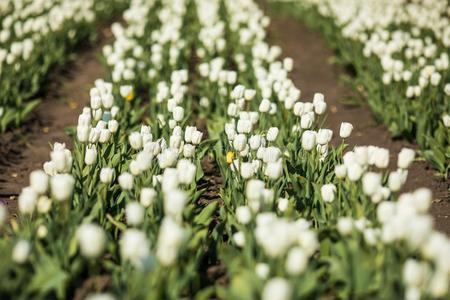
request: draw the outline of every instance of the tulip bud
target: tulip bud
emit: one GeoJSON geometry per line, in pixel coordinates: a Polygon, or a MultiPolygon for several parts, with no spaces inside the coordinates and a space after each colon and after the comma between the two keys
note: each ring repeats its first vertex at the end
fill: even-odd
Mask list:
{"type": "Polygon", "coordinates": [[[157,195],[156,191],[152,188],[142,188],[141,190],[140,197],[140,201],[141,205],[145,207],[149,207],[154,201],[157,195]]]}
{"type": "Polygon", "coordinates": [[[143,141],[142,136],[139,132],[132,132],[129,137],[129,142],[131,146],[134,150],[138,150],[142,149],[143,145],[143,141]]]}
{"type": "Polygon", "coordinates": [[[400,152],[398,156],[398,162],[397,164],[399,168],[406,169],[410,166],[413,161],[415,157],[415,151],[411,149],[405,148],[403,148],[400,152]]]}
{"type": "Polygon", "coordinates": [[[89,126],[79,126],[81,125],[77,126],[77,138],[79,142],[84,143],[88,141],[89,139],[90,130],[91,130],[89,126]]]}
{"type": "Polygon", "coordinates": [[[333,131],[329,129],[319,129],[316,136],[318,145],[319,144],[322,145],[328,144],[330,142],[333,135],[333,131]]]}
{"type": "Polygon", "coordinates": [[[86,148],[85,159],[84,161],[86,165],[92,165],[96,163],[97,157],[97,150],[95,146],[96,145],[91,145],[86,148]]]}
{"type": "Polygon", "coordinates": [[[102,168],[100,172],[100,181],[103,183],[107,183],[105,184],[111,183],[114,173],[114,169],[110,168],[102,168]]]}
{"type": "Polygon", "coordinates": [[[365,173],[362,179],[363,191],[366,195],[371,196],[378,192],[381,187],[381,174],[376,173],[372,172],[368,172],[366,173],[365,173]]]}
{"type": "Polygon", "coordinates": [[[41,170],[37,170],[30,173],[30,186],[35,192],[39,194],[43,194],[47,192],[49,181],[48,175],[45,172],[41,170]]]}
{"type": "Polygon", "coordinates": [[[95,258],[99,256],[103,253],[105,245],[106,240],[106,236],[103,229],[99,226],[94,224],[82,224],[77,230],[76,234],[78,243],[79,244],[82,255],[88,258],[95,258]]]}
{"type": "Polygon", "coordinates": [[[326,184],[321,187],[321,193],[322,199],[326,202],[330,203],[334,201],[336,190],[336,186],[333,184],[326,184]]]}
{"type": "Polygon", "coordinates": [[[22,264],[26,262],[27,261],[31,251],[31,247],[30,243],[26,240],[19,240],[15,245],[12,251],[12,259],[15,263],[22,264]]]}
{"type": "Polygon", "coordinates": [[[23,214],[31,214],[33,213],[35,208],[38,195],[34,189],[30,187],[27,187],[22,189],[21,193],[19,196],[18,201],[19,211],[23,214]]]}
{"type": "Polygon", "coordinates": [[[182,121],[182,120],[184,117],[184,109],[182,107],[178,106],[174,108],[173,113],[173,119],[178,122],[182,121]]]}
{"type": "Polygon", "coordinates": [[[126,205],[125,213],[127,222],[129,225],[136,226],[140,225],[143,221],[145,212],[143,206],[137,202],[131,202],[126,205]]]}
{"type": "Polygon", "coordinates": [[[287,300],[291,299],[292,292],[292,288],[288,280],[285,279],[280,277],[276,277],[271,279],[265,284],[265,285],[262,292],[262,300],[275,300],[273,299],[282,300],[287,300]]]}
{"type": "Polygon", "coordinates": [[[263,99],[260,104],[259,106],[259,110],[261,113],[265,113],[269,112],[271,104],[271,102],[267,99],[263,99]]]}
{"type": "Polygon", "coordinates": [[[248,224],[251,220],[252,217],[251,212],[248,206],[241,206],[236,209],[236,217],[239,223],[243,224],[244,225],[248,224]]]}
{"type": "Polygon", "coordinates": [[[307,151],[311,151],[315,147],[316,143],[316,133],[315,131],[307,130],[302,134],[302,148],[307,151]]]}
{"type": "Polygon", "coordinates": [[[118,180],[120,187],[124,190],[131,190],[133,187],[133,175],[127,172],[123,172],[118,178],[118,180]]]}
{"type": "Polygon", "coordinates": [[[269,141],[275,141],[278,135],[279,131],[280,130],[276,127],[270,127],[268,131],[266,137],[268,142],[269,141]]]}
{"type": "Polygon", "coordinates": [[[340,234],[344,236],[346,236],[350,235],[353,229],[353,220],[349,217],[342,217],[338,219],[337,228],[340,234]]]}
{"type": "Polygon", "coordinates": [[[293,247],[289,252],[287,256],[285,264],[285,268],[288,274],[296,276],[302,273],[306,270],[308,263],[308,257],[304,251],[299,247],[293,247]]]}
{"type": "Polygon", "coordinates": [[[52,197],[58,201],[65,201],[69,199],[72,195],[75,182],[74,178],[71,175],[67,174],[57,174],[51,178],[50,183],[51,187],[52,197]]]}
{"type": "Polygon", "coordinates": [[[350,123],[346,122],[342,122],[340,128],[340,137],[343,138],[348,138],[350,136],[353,129],[353,125],[350,123]]]}

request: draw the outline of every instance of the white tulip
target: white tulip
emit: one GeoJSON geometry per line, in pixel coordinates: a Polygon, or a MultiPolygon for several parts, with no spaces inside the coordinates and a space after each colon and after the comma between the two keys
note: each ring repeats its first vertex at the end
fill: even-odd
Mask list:
{"type": "Polygon", "coordinates": [[[347,175],[350,181],[356,181],[360,179],[362,175],[363,171],[360,165],[356,163],[351,163],[347,168],[347,175]]]}
{"type": "Polygon", "coordinates": [[[23,188],[20,194],[18,199],[18,203],[19,211],[23,214],[31,214],[33,213],[36,206],[37,199],[38,195],[34,189],[30,187],[25,187],[27,188],[23,188]]]}
{"type": "Polygon", "coordinates": [[[129,142],[132,148],[136,150],[138,150],[142,149],[143,145],[143,139],[141,133],[137,132],[132,132],[129,137],[129,142]]]}
{"type": "Polygon", "coordinates": [[[321,193],[322,199],[326,202],[330,203],[334,201],[336,190],[336,186],[333,184],[326,184],[321,187],[321,193]]]}
{"type": "Polygon", "coordinates": [[[78,243],[80,247],[81,252],[85,257],[90,258],[95,258],[99,256],[103,253],[105,245],[106,240],[106,236],[103,229],[99,226],[95,224],[82,224],[77,230],[76,234],[78,243]]]}
{"type": "Polygon", "coordinates": [[[270,268],[268,264],[264,263],[257,263],[255,268],[255,272],[259,278],[260,277],[262,279],[266,279],[268,276],[270,272],[270,268]]]}
{"type": "Polygon", "coordinates": [[[267,132],[266,137],[268,142],[269,141],[275,141],[278,135],[279,131],[280,130],[276,127],[271,127],[267,132]]]}
{"type": "Polygon", "coordinates": [[[178,161],[177,166],[178,179],[179,183],[189,185],[194,182],[195,177],[197,169],[195,165],[188,160],[184,159],[182,159],[178,161]]]}
{"type": "Polygon", "coordinates": [[[107,168],[102,168],[100,172],[100,181],[103,183],[111,183],[111,182],[113,178],[114,173],[114,169],[105,167],[107,168]]]}
{"type": "Polygon", "coordinates": [[[265,175],[269,177],[270,179],[275,180],[281,177],[283,171],[283,167],[282,162],[283,161],[279,160],[275,162],[271,162],[267,163],[265,170],[265,175]]]}
{"type": "Polygon", "coordinates": [[[316,145],[316,132],[314,131],[306,130],[302,135],[302,148],[307,151],[311,151],[316,145]]]}
{"type": "Polygon", "coordinates": [[[120,187],[124,190],[131,190],[133,187],[133,175],[127,172],[123,172],[118,178],[118,180],[120,187]]]}
{"type": "Polygon", "coordinates": [[[299,275],[305,271],[308,265],[308,257],[304,251],[299,247],[293,247],[288,253],[285,264],[285,268],[288,274],[296,276],[297,275],[299,275]]]}
{"type": "Polygon", "coordinates": [[[145,207],[149,207],[154,201],[157,195],[157,192],[152,188],[145,188],[145,187],[141,189],[140,196],[140,203],[145,207]]]}
{"type": "Polygon", "coordinates": [[[41,170],[36,170],[30,173],[30,187],[34,189],[35,192],[39,194],[43,194],[47,192],[49,181],[48,175],[43,171],[41,170]]]}
{"type": "Polygon", "coordinates": [[[333,135],[333,131],[329,129],[319,129],[316,136],[318,145],[319,144],[322,145],[328,144],[331,140],[333,135]]]}
{"type": "Polygon", "coordinates": [[[150,243],[146,236],[144,232],[136,229],[128,229],[124,231],[120,240],[120,248],[121,256],[123,260],[128,260],[136,267],[142,267],[144,263],[145,259],[149,258],[150,252],[150,243]]]}
{"type": "Polygon", "coordinates": [[[30,243],[26,240],[19,240],[15,245],[12,251],[12,259],[15,263],[22,264],[26,262],[27,261],[31,251],[31,247],[30,243]]]}
{"type": "Polygon", "coordinates": [[[337,224],[337,228],[340,234],[344,236],[346,236],[350,235],[353,229],[353,220],[349,217],[341,217],[340,219],[339,217],[337,224]]]}
{"type": "Polygon", "coordinates": [[[366,195],[371,196],[378,192],[381,187],[381,183],[382,177],[381,179],[381,174],[372,172],[368,172],[363,175],[362,180],[363,191],[366,195]]]}
{"type": "Polygon", "coordinates": [[[144,218],[145,211],[142,205],[137,202],[131,202],[126,205],[125,212],[127,223],[128,224],[133,226],[137,226],[141,224],[143,222],[144,218]]]}
{"type": "Polygon", "coordinates": [[[353,129],[353,125],[350,123],[346,122],[342,122],[340,128],[340,137],[343,138],[348,138],[350,136],[353,129]]]}
{"type": "Polygon", "coordinates": [[[243,224],[244,225],[248,224],[250,222],[252,217],[250,208],[247,206],[241,206],[236,209],[236,217],[239,223],[243,224]]]}
{"type": "Polygon", "coordinates": [[[50,182],[52,197],[58,201],[65,201],[71,198],[73,192],[75,181],[75,180],[71,175],[67,174],[57,174],[51,178],[50,182]]]}
{"type": "Polygon", "coordinates": [[[405,148],[403,148],[400,152],[398,156],[398,160],[397,164],[399,168],[406,169],[409,167],[414,160],[415,156],[415,151],[411,149],[405,148]]]}
{"type": "Polygon", "coordinates": [[[91,145],[86,148],[85,158],[84,161],[86,165],[92,165],[96,163],[97,159],[97,150],[95,146],[96,145],[91,145]]]}
{"type": "Polygon", "coordinates": [[[233,234],[233,240],[237,246],[242,248],[243,247],[245,246],[245,236],[243,232],[241,231],[240,231],[233,234]]]}
{"type": "Polygon", "coordinates": [[[286,279],[279,277],[275,277],[271,279],[265,284],[265,285],[262,292],[262,300],[275,300],[273,299],[282,300],[287,300],[291,299],[292,295],[292,288],[290,284],[286,279]]]}

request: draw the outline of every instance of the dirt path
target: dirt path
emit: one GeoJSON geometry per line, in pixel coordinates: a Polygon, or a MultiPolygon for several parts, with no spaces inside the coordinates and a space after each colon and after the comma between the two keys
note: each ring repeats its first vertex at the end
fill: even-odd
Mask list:
{"type": "MultiPolygon", "coordinates": [[[[339,81],[340,74],[345,74],[343,69],[328,63],[333,55],[332,51],[328,49],[320,34],[312,31],[293,18],[271,14],[270,9],[265,12],[271,16],[272,21],[269,30],[270,42],[281,46],[283,50],[283,55],[293,58],[295,66],[292,76],[294,82],[301,90],[303,99],[311,99],[315,92],[323,93],[329,106],[329,114],[325,126],[339,133],[340,122],[345,121],[352,123],[355,129],[351,137],[348,141],[351,148],[355,145],[376,145],[390,149],[391,161],[396,162],[398,152],[403,147],[419,148],[417,146],[402,140],[393,140],[388,132],[387,127],[376,123],[368,105],[354,106],[344,105],[341,100],[355,95],[351,88],[339,81]]],[[[427,187],[432,189],[435,199],[431,209],[431,212],[435,218],[436,227],[450,235],[450,200],[449,189],[450,181],[435,176],[435,171],[431,169],[426,162],[421,161],[413,164],[409,171],[408,180],[403,191],[410,191],[420,187],[427,187]]]]}
{"type": "Polygon", "coordinates": [[[92,86],[95,79],[104,77],[105,71],[99,59],[103,45],[112,40],[112,34],[108,26],[103,26],[99,34],[99,38],[95,46],[81,46],[82,50],[75,56],[74,60],[63,67],[53,71],[48,80],[46,91],[42,97],[42,103],[32,114],[28,121],[19,128],[4,134],[0,136],[0,201],[7,204],[13,216],[17,210],[16,197],[29,182],[29,173],[34,170],[42,168],[42,164],[49,159],[50,145],[56,142],[63,142],[71,147],[71,140],[64,131],[66,127],[76,125],[78,116],[82,109],[89,101],[89,90],[92,86]]]}

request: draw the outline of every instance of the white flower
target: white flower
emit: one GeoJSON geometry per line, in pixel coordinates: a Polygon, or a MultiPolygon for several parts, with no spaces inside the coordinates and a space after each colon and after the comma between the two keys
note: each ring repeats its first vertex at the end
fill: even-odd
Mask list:
{"type": "Polygon", "coordinates": [[[263,99],[260,104],[259,106],[259,110],[261,113],[265,113],[269,112],[271,104],[271,102],[267,99],[263,99]]]}
{"type": "Polygon", "coordinates": [[[41,170],[36,170],[30,173],[30,186],[35,192],[39,194],[43,194],[47,192],[49,181],[48,175],[43,171],[41,170]]]}
{"type": "Polygon", "coordinates": [[[257,263],[255,269],[255,271],[259,278],[266,279],[268,276],[270,272],[270,268],[268,264],[264,263],[257,263]]]}
{"type": "Polygon", "coordinates": [[[245,179],[249,179],[250,178],[255,174],[253,164],[250,162],[244,162],[240,164],[240,172],[241,176],[245,179]]]}
{"type": "Polygon", "coordinates": [[[287,198],[279,198],[278,201],[278,210],[281,212],[285,212],[287,209],[289,205],[289,202],[287,198]]]}
{"type": "Polygon", "coordinates": [[[350,235],[353,229],[353,221],[351,218],[347,217],[341,217],[340,219],[339,217],[337,224],[337,228],[340,234],[344,236],[350,235]]]}
{"type": "Polygon", "coordinates": [[[281,177],[283,171],[283,167],[281,159],[275,162],[271,162],[267,163],[265,171],[265,175],[269,177],[270,179],[275,180],[281,177]]]}
{"type": "Polygon", "coordinates": [[[127,224],[134,226],[138,226],[139,225],[143,222],[144,218],[145,211],[142,205],[137,202],[131,202],[126,205],[125,212],[126,216],[127,224]]]}
{"type": "Polygon", "coordinates": [[[298,275],[302,273],[306,270],[308,263],[308,257],[304,251],[299,247],[293,247],[288,253],[285,264],[285,268],[289,275],[298,275]]]}
{"type": "Polygon", "coordinates": [[[37,203],[37,211],[40,213],[44,214],[49,212],[51,208],[52,202],[47,196],[43,195],[39,197],[37,203]]]}
{"type": "Polygon", "coordinates": [[[88,126],[77,126],[77,140],[78,138],[79,142],[84,143],[88,141],[89,140],[89,136],[91,128],[88,126]]]}
{"type": "Polygon", "coordinates": [[[165,217],[162,222],[162,224],[158,236],[156,254],[157,259],[161,264],[165,266],[169,266],[174,264],[178,255],[179,249],[185,240],[186,236],[185,230],[175,221],[169,217],[165,217]]]}
{"type": "Polygon", "coordinates": [[[403,280],[406,286],[411,287],[418,287],[422,285],[426,279],[426,271],[427,273],[426,267],[424,263],[421,263],[414,259],[408,259],[405,263],[403,267],[403,280]]]}
{"type": "Polygon", "coordinates": [[[178,221],[182,221],[182,213],[185,206],[188,200],[187,196],[185,192],[180,190],[172,190],[167,193],[164,198],[164,212],[166,216],[171,216],[174,220],[178,221]]]}
{"type": "Polygon", "coordinates": [[[133,187],[133,175],[127,172],[123,172],[118,178],[118,180],[120,187],[124,190],[131,190],[133,187]]]}
{"type": "Polygon", "coordinates": [[[86,300],[116,300],[116,298],[112,295],[108,293],[97,293],[93,294],[89,294],[86,298],[86,300]]]}
{"type": "Polygon", "coordinates": [[[388,182],[388,186],[390,190],[394,192],[399,191],[405,182],[406,180],[407,175],[407,171],[404,171],[400,169],[399,170],[392,172],[389,175],[388,182]]]}
{"type": "Polygon", "coordinates": [[[136,229],[128,229],[124,231],[124,232],[120,240],[120,246],[121,256],[123,260],[129,260],[134,266],[138,267],[142,267],[145,259],[149,258],[150,252],[150,243],[146,236],[144,232],[136,229]]]}
{"type": "Polygon", "coordinates": [[[5,223],[8,217],[8,210],[6,206],[2,204],[0,204],[0,227],[5,223]]]}
{"type": "Polygon", "coordinates": [[[236,209],[236,217],[239,223],[243,224],[244,225],[248,224],[250,222],[252,217],[250,208],[247,206],[241,206],[236,209]]]}
{"type": "Polygon", "coordinates": [[[317,115],[321,115],[326,111],[327,105],[325,101],[319,101],[314,103],[314,110],[317,115]]]}
{"type": "Polygon", "coordinates": [[[90,258],[94,258],[99,256],[103,253],[105,245],[106,240],[106,236],[103,229],[99,226],[95,224],[82,224],[77,230],[76,234],[78,243],[80,247],[81,252],[85,257],[90,258]]]}
{"type": "Polygon", "coordinates": [[[173,119],[178,122],[182,121],[182,120],[184,117],[184,108],[180,107],[182,106],[178,106],[173,109],[173,119]]]}
{"type": "Polygon", "coordinates": [[[324,201],[329,203],[333,201],[335,197],[336,190],[336,186],[333,184],[326,184],[321,187],[321,194],[322,198],[324,201]]]}
{"type": "Polygon", "coordinates": [[[270,279],[265,285],[262,292],[262,300],[287,300],[291,299],[292,295],[292,288],[290,284],[286,279],[279,277],[275,277],[271,279],[270,279]]]}
{"type": "MultiPolygon", "coordinates": [[[[445,127],[449,128],[450,126],[450,115],[448,114],[444,114],[446,115],[443,115],[442,119],[445,127]]],[[[448,84],[449,88],[450,91],[450,84],[448,84]]],[[[450,95],[450,92],[449,93],[450,95]]]]}
{"type": "Polygon", "coordinates": [[[129,142],[132,148],[136,150],[138,150],[142,149],[143,145],[143,139],[141,133],[137,132],[132,132],[129,137],[129,142]]]}
{"type": "Polygon", "coordinates": [[[323,145],[328,144],[331,140],[333,135],[333,131],[329,129],[319,129],[317,133],[316,139],[318,144],[323,145]]]}
{"type": "Polygon", "coordinates": [[[350,181],[356,181],[360,179],[362,175],[363,171],[360,165],[356,163],[351,163],[347,168],[347,175],[350,181]]]}
{"type": "Polygon", "coordinates": [[[246,192],[245,194],[247,199],[251,201],[258,201],[262,199],[264,188],[264,182],[260,180],[254,179],[252,179],[247,182],[246,188],[246,192]]]}
{"type": "Polygon", "coordinates": [[[343,164],[341,165],[337,165],[335,168],[335,174],[338,179],[340,179],[345,178],[345,177],[347,173],[347,167],[343,164]]]}
{"type": "Polygon", "coordinates": [[[403,148],[400,152],[398,156],[398,160],[397,164],[399,168],[406,169],[409,167],[414,160],[415,156],[415,151],[411,149],[405,148],[403,148]]]}
{"type": "Polygon", "coordinates": [[[314,131],[306,130],[302,135],[302,148],[307,151],[311,151],[316,145],[316,132],[314,131]]]}
{"type": "Polygon", "coordinates": [[[140,201],[141,205],[145,207],[149,207],[154,201],[157,195],[156,191],[152,188],[145,188],[145,187],[141,189],[140,197],[140,201]]]}
{"type": "Polygon", "coordinates": [[[306,113],[301,116],[300,125],[300,127],[303,129],[309,129],[311,127],[314,120],[314,118],[312,114],[310,113],[306,113]]]}
{"type": "Polygon", "coordinates": [[[278,135],[279,131],[280,130],[276,127],[270,127],[268,131],[266,137],[268,142],[269,141],[275,141],[278,135]]]}
{"type": "Polygon", "coordinates": [[[12,259],[15,263],[22,264],[26,262],[27,261],[31,251],[31,247],[30,243],[26,240],[19,240],[15,245],[12,251],[12,259]]]}
{"type": "Polygon", "coordinates": [[[110,120],[108,123],[108,130],[112,133],[113,133],[117,132],[119,125],[118,121],[114,120],[110,120]]]}
{"type": "Polygon", "coordinates": [[[183,147],[183,156],[186,158],[192,158],[194,156],[195,152],[195,146],[191,144],[185,144],[183,147]]]}
{"type": "Polygon", "coordinates": [[[50,184],[51,188],[52,197],[57,200],[60,201],[65,201],[69,199],[72,195],[74,187],[75,181],[75,180],[71,175],[67,174],[57,174],[51,178],[50,184]]]}
{"type": "Polygon", "coordinates": [[[348,138],[350,136],[353,129],[353,125],[350,123],[346,122],[342,122],[340,128],[340,137],[343,138],[348,138]]]}
{"type": "Polygon", "coordinates": [[[375,148],[375,150],[370,154],[369,155],[369,161],[373,161],[376,167],[382,169],[387,168],[387,167],[389,163],[389,150],[384,148],[375,148]]]}
{"type": "Polygon", "coordinates": [[[102,168],[100,172],[100,181],[103,183],[109,183],[112,181],[114,173],[114,169],[105,167],[106,168],[102,168]]]}
{"type": "Polygon", "coordinates": [[[377,218],[381,223],[385,223],[390,221],[394,216],[395,215],[396,207],[395,203],[388,201],[384,201],[380,203],[379,202],[377,209],[377,218]]]}
{"type": "Polygon", "coordinates": [[[35,191],[35,190],[30,187],[27,187],[22,189],[20,196],[19,194],[18,203],[19,211],[23,214],[31,214],[33,213],[35,208],[38,195],[35,191]]]}
{"type": "Polygon", "coordinates": [[[192,144],[196,145],[200,144],[203,136],[203,133],[200,131],[196,130],[192,133],[191,140],[192,144]]]}
{"type": "Polygon", "coordinates": [[[239,231],[233,234],[233,241],[235,242],[238,247],[244,247],[245,243],[245,236],[243,232],[241,231],[239,231]]]}
{"type": "Polygon", "coordinates": [[[246,101],[250,101],[251,100],[255,97],[256,93],[256,90],[250,89],[246,89],[244,93],[244,97],[246,101]]]}
{"type": "Polygon", "coordinates": [[[252,128],[252,124],[250,120],[245,120],[242,119],[238,120],[236,128],[238,133],[250,133],[250,132],[252,128]]]}
{"type": "Polygon", "coordinates": [[[239,152],[244,150],[246,145],[247,145],[247,139],[245,135],[243,134],[237,134],[233,141],[233,146],[235,150],[239,152]]]}
{"type": "Polygon", "coordinates": [[[196,167],[193,163],[186,159],[180,159],[177,164],[177,168],[178,178],[179,183],[189,185],[194,182],[195,177],[197,168],[196,167]]]}
{"type": "Polygon", "coordinates": [[[381,183],[382,177],[381,179],[381,174],[372,172],[368,172],[363,175],[362,180],[363,191],[366,195],[371,196],[378,192],[381,187],[381,183]]]}
{"type": "Polygon", "coordinates": [[[96,163],[97,157],[97,150],[95,145],[91,145],[86,148],[85,158],[84,161],[86,165],[92,165],[96,163]]]}
{"type": "Polygon", "coordinates": [[[252,135],[249,139],[249,143],[251,150],[257,150],[261,145],[261,136],[259,135],[252,135]]]}

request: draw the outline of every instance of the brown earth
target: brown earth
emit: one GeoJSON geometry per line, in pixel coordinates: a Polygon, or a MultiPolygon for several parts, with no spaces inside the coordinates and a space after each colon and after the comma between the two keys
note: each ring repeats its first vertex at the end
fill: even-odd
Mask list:
{"type": "MultiPolygon", "coordinates": [[[[358,97],[352,89],[340,80],[341,75],[348,75],[343,68],[331,64],[333,53],[327,46],[324,40],[318,32],[314,32],[292,17],[277,15],[268,10],[266,12],[271,18],[271,24],[269,28],[269,38],[272,44],[276,44],[282,47],[284,56],[293,58],[295,66],[291,76],[294,82],[302,90],[302,98],[307,100],[312,99],[314,93],[319,92],[324,94],[330,110],[324,126],[330,128],[335,132],[339,132],[340,123],[344,121],[352,123],[355,127],[351,137],[347,141],[351,148],[355,145],[374,145],[390,149],[392,165],[396,162],[398,152],[404,147],[418,149],[418,146],[403,140],[392,138],[386,126],[377,123],[369,108],[359,96],[359,105],[347,105],[342,102],[343,99],[358,97]]],[[[409,170],[408,180],[403,191],[411,191],[419,187],[426,187],[431,189],[435,197],[431,208],[431,212],[435,219],[435,225],[437,229],[450,235],[450,196],[449,192],[450,180],[436,176],[436,171],[431,168],[429,164],[422,159],[417,159],[409,170]]]]}
{"type": "Polygon", "coordinates": [[[105,71],[99,59],[103,45],[113,40],[109,25],[103,27],[99,32],[99,36],[95,45],[81,45],[77,54],[66,66],[56,68],[50,75],[47,81],[41,104],[21,127],[0,135],[0,201],[6,204],[13,217],[17,211],[17,203],[16,199],[22,188],[29,184],[29,173],[34,170],[42,168],[43,163],[49,159],[50,146],[56,142],[64,142],[68,147],[72,146],[70,137],[65,133],[65,128],[76,125],[78,117],[82,109],[89,101],[89,90],[96,79],[104,77],[105,71]]]}

